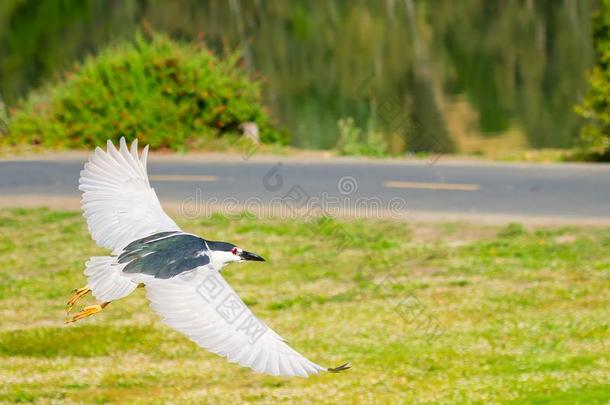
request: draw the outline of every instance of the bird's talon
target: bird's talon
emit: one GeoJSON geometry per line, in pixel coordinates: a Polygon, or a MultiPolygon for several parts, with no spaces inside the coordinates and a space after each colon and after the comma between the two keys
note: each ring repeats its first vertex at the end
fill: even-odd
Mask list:
{"type": "Polygon", "coordinates": [[[88,287],[84,287],[73,290],[73,295],[72,295],[67,303],[66,312],[69,313],[78,300],[91,291],[92,290],[88,287]]]}
{"type": "Polygon", "coordinates": [[[103,304],[98,304],[90,306],[84,307],[81,311],[71,318],[66,320],[65,322],[66,324],[71,323],[73,323],[102,311],[105,306],[109,304],[107,303],[101,303],[103,304]]]}

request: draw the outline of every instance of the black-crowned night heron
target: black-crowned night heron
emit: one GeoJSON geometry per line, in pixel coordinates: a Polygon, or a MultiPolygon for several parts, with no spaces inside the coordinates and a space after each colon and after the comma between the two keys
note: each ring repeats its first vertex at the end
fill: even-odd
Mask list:
{"type": "Polygon", "coordinates": [[[121,138],[119,150],[108,140],[107,152],[98,147],[81,173],[79,189],[83,192],[82,206],[90,233],[99,246],[113,250],[111,255],[91,258],[86,264],[87,286],[76,290],[68,303],[68,312],[81,297],[91,292],[100,303],[86,307],[66,322],[74,322],[99,312],[111,302],[127,296],[139,286],[145,287],[151,308],[162,316],[165,323],[186,335],[197,344],[229,360],[259,372],[285,376],[306,376],[324,371],[337,372],[350,368],[347,363],[335,368],[325,368],[307,359],[286,344],[285,340],[256,318],[221,275],[222,268],[231,262],[264,261],[260,256],[246,251],[230,243],[210,241],[182,231],[163,210],[147,176],[146,164],[148,147],[138,156],[136,140],[128,150],[125,140],[121,138]]]}

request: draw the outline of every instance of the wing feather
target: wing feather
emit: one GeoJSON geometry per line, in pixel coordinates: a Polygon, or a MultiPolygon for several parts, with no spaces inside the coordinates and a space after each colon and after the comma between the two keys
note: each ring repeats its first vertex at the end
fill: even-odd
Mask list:
{"type": "Polygon", "coordinates": [[[163,210],[155,192],[150,186],[146,170],[148,148],[146,146],[139,157],[137,150],[137,141],[133,142],[129,150],[125,140],[121,138],[118,150],[109,140],[105,151],[98,147],[85,165],[79,181],[79,188],[83,193],[81,203],[90,233],[97,244],[115,251],[121,251],[128,243],[152,234],[167,231],[181,231],[175,223],[163,210]]]}
{"type": "Polygon", "coordinates": [[[306,377],[328,369],[310,361],[287,345],[285,341],[257,318],[252,313],[220,274],[207,266],[197,269],[197,275],[181,276],[163,280],[141,275],[136,281],[145,283],[151,308],[161,316],[167,325],[183,333],[196,343],[210,351],[244,367],[248,367],[256,371],[273,375],[306,377]]]}

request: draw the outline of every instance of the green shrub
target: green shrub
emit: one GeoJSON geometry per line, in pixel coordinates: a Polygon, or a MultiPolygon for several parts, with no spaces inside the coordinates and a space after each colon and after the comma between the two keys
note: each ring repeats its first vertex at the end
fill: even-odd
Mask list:
{"type": "Polygon", "coordinates": [[[593,18],[593,31],[595,49],[597,54],[597,63],[589,73],[588,81],[590,88],[581,104],[575,106],[575,111],[587,120],[587,124],[581,128],[580,134],[581,140],[587,152],[601,159],[606,160],[610,159],[610,0],[603,0],[600,11],[593,18]]]}
{"type": "Polygon", "coordinates": [[[353,118],[349,118],[338,120],[339,138],[336,148],[341,155],[360,155],[381,157],[387,155],[388,151],[388,144],[383,135],[379,132],[369,131],[364,135],[361,129],[355,125],[353,118]]]}
{"type": "Polygon", "coordinates": [[[525,235],[528,233],[527,229],[523,225],[516,223],[510,223],[504,228],[499,231],[498,236],[500,238],[513,238],[525,235]]]}
{"type": "Polygon", "coordinates": [[[254,122],[258,125],[261,141],[265,143],[288,143],[288,137],[272,128],[270,120],[261,103],[260,83],[250,79],[238,65],[239,57],[236,53],[221,61],[201,44],[189,44],[176,42],[163,35],[156,34],[147,39],[138,34],[133,42],[119,44],[108,48],[95,57],[90,57],[66,74],[64,80],[49,85],[44,91],[33,94],[19,104],[10,117],[11,134],[5,139],[12,144],[26,143],[54,147],[76,148],[102,144],[108,139],[116,141],[123,135],[129,140],[136,137],[153,148],[183,149],[189,147],[200,147],[222,135],[241,133],[238,126],[244,122],[254,122]]]}

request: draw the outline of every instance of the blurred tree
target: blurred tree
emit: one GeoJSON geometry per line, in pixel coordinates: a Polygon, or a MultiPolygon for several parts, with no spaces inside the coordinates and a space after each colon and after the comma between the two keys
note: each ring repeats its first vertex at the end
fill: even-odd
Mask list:
{"type": "Polygon", "coordinates": [[[559,3],[553,0],[465,0],[460,2],[442,1],[442,6],[430,7],[429,22],[434,34],[434,42],[431,46],[439,60],[447,61],[444,65],[445,87],[455,94],[464,94],[479,113],[479,127],[490,137],[516,125],[523,128],[532,147],[565,147],[573,145],[581,122],[570,110],[579,94],[585,91],[585,83],[582,72],[589,68],[592,58],[590,31],[590,18],[595,2],[589,1],[567,0],[559,3]]]}
{"type": "Polygon", "coordinates": [[[610,160],[610,0],[603,0],[599,11],[593,17],[593,33],[596,56],[596,64],[589,74],[589,80],[590,89],[581,103],[575,107],[576,112],[587,119],[587,123],[581,130],[581,138],[589,152],[604,160],[610,160]]]}
{"type": "Polygon", "coordinates": [[[435,0],[361,0],[354,2],[339,0],[316,2],[315,7],[305,0],[231,0],[180,0],[170,1],[148,0],[1,0],[0,5],[0,91],[9,106],[28,90],[113,40],[130,38],[143,20],[174,38],[189,40],[202,37],[217,54],[242,48],[246,68],[264,75],[264,95],[276,118],[293,132],[296,146],[328,148],[335,144],[338,136],[336,121],[345,117],[353,117],[359,127],[405,137],[408,150],[431,148],[453,151],[455,147],[443,103],[456,95],[463,96],[479,115],[478,127],[486,136],[493,137],[512,127],[522,129],[532,147],[572,147],[581,124],[580,117],[571,113],[572,106],[587,86],[582,71],[590,68],[593,59],[590,16],[599,0],[435,0]],[[403,131],[380,114],[390,104],[398,105],[401,114],[417,122],[422,131],[403,131]],[[429,135],[435,137],[435,143],[422,140],[429,135]]]}

